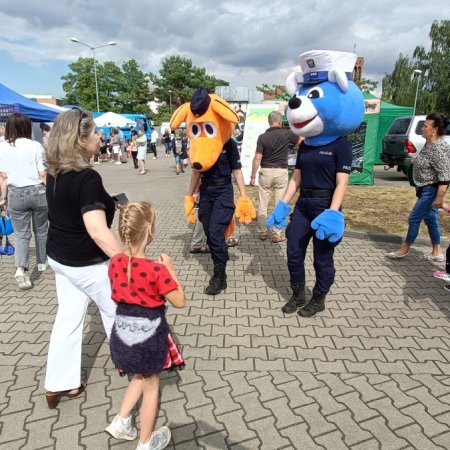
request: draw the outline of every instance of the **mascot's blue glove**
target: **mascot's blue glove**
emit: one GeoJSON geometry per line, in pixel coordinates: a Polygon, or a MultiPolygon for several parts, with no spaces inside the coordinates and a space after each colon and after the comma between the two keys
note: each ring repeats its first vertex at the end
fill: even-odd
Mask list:
{"type": "Polygon", "coordinates": [[[344,215],[342,212],[335,210],[330,209],[326,209],[311,222],[311,226],[316,232],[316,237],[321,240],[328,239],[328,241],[332,243],[336,242],[341,239],[344,233],[345,226],[344,215]]]}
{"type": "Polygon", "coordinates": [[[292,207],[285,203],[284,201],[280,200],[277,204],[274,210],[271,214],[266,221],[266,225],[269,227],[273,226],[279,229],[287,226],[287,222],[286,218],[289,213],[292,207]]]}

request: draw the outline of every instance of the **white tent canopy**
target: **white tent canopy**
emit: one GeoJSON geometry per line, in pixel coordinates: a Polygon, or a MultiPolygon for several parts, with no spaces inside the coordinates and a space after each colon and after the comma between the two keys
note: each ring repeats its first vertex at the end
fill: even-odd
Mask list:
{"type": "Polygon", "coordinates": [[[101,115],[94,119],[94,121],[98,127],[127,127],[136,126],[136,122],[119,114],[112,112],[108,112],[101,115]]]}

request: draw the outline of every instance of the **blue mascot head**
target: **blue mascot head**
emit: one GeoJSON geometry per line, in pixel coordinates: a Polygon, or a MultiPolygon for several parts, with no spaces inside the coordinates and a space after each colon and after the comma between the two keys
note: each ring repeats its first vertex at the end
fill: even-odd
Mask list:
{"type": "Polygon", "coordinates": [[[305,143],[314,146],[325,145],[354,131],[362,122],[364,115],[364,101],[362,93],[352,79],[353,70],[357,56],[353,53],[319,50],[313,50],[299,55],[301,72],[294,72],[289,75],[286,81],[287,92],[292,96],[288,103],[286,115],[291,129],[295,134],[305,137],[305,143]]]}

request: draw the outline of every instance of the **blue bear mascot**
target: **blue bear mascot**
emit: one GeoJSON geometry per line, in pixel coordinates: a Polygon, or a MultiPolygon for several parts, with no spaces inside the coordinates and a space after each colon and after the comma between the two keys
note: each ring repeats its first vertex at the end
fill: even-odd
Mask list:
{"type": "Polygon", "coordinates": [[[334,282],[335,271],[333,258],[335,246],[341,241],[345,227],[344,215],[341,211],[341,206],[349,180],[352,160],[352,145],[345,136],[358,128],[364,117],[364,102],[362,93],[352,80],[353,71],[357,56],[352,53],[318,50],[313,50],[299,55],[301,72],[290,73],[286,81],[286,88],[291,97],[288,103],[286,115],[291,129],[295,134],[305,137],[298,151],[295,169],[284,196],[278,203],[267,221],[267,225],[281,228],[287,225],[287,259],[293,295],[281,310],[287,314],[296,312],[303,317],[310,317],[325,309],[325,297],[334,282]],[[311,237],[313,241],[313,253],[316,278],[312,298],[307,302],[305,292],[305,255],[311,237]],[[289,202],[298,190],[301,190],[288,224],[286,219],[290,211],[289,202]]]}

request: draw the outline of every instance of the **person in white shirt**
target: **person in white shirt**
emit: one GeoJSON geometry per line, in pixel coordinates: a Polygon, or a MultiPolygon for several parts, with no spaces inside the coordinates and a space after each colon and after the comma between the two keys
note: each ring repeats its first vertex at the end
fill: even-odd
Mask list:
{"type": "Polygon", "coordinates": [[[159,135],[157,131],[153,126],[151,129],[152,130],[151,135],[151,141],[150,146],[151,150],[153,153],[154,154],[153,159],[157,159],[158,158],[157,153],[157,141],[159,137],[159,135]]]}
{"type": "Polygon", "coordinates": [[[15,277],[20,289],[31,289],[32,285],[28,272],[29,266],[29,244],[33,230],[35,239],[37,271],[45,271],[47,267],[46,245],[48,224],[48,213],[45,189],[46,171],[43,161],[44,150],[41,144],[31,139],[32,133],[32,123],[28,116],[18,113],[13,113],[8,118],[5,130],[5,140],[0,143],[0,184],[1,198],[6,200],[15,234],[15,260],[16,270],[15,277]]]}
{"type": "Polygon", "coordinates": [[[146,172],[145,165],[147,150],[147,138],[142,129],[138,129],[138,137],[136,141],[137,143],[137,158],[140,170],[140,174],[145,174],[146,172]]]}

